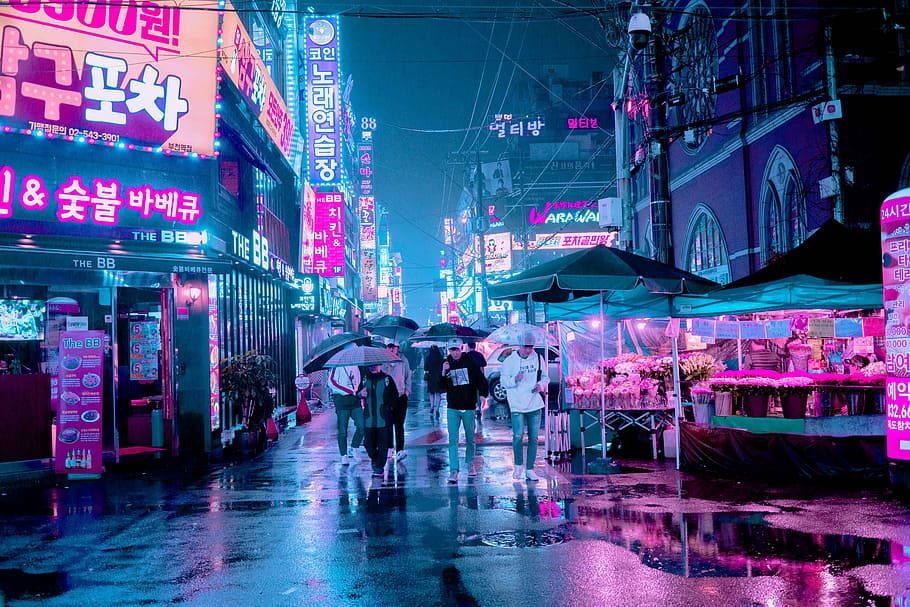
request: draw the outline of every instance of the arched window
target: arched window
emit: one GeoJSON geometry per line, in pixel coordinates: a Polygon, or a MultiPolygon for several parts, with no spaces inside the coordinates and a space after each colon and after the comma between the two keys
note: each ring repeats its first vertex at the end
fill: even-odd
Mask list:
{"type": "Polygon", "coordinates": [[[782,146],[777,146],[773,151],[765,168],[760,201],[760,238],[762,265],[766,264],[773,256],[784,253],[801,244],[806,236],[806,220],[805,199],[798,170],[792,156],[782,146]]]}
{"type": "Polygon", "coordinates": [[[703,277],[724,284],[731,281],[731,277],[727,247],[720,226],[713,212],[710,208],[705,205],[700,204],[693,214],[687,231],[686,264],[686,270],[703,277]]]}

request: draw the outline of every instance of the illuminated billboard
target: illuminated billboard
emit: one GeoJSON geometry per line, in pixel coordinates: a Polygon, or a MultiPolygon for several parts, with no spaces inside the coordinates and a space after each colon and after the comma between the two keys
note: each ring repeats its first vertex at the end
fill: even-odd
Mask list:
{"type": "Polygon", "coordinates": [[[344,195],[339,192],[315,192],[315,222],[313,256],[313,268],[315,273],[324,277],[344,276],[345,265],[344,260],[345,249],[344,242],[344,195]]]}
{"type": "Polygon", "coordinates": [[[214,49],[219,19],[215,11],[184,9],[169,2],[81,2],[36,0],[3,3],[0,7],[3,62],[0,71],[0,124],[28,133],[41,132],[44,136],[149,151],[161,150],[170,154],[210,156],[214,153],[216,79],[214,49]]]}
{"type": "Polygon", "coordinates": [[[308,131],[307,136],[307,178],[313,186],[335,184],[341,181],[341,152],[342,148],[340,106],[340,70],[338,46],[338,18],[321,16],[304,18],[306,98],[308,131]]]}
{"type": "Polygon", "coordinates": [[[304,182],[300,216],[300,271],[303,273],[313,273],[315,221],[316,194],[312,187],[306,182],[304,182]]]}
{"type": "Polygon", "coordinates": [[[240,21],[229,0],[226,4],[222,26],[222,40],[219,52],[220,66],[224,73],[240,92],[247,106],[258,119],[271,139],[286,158],[290,161],[294,137],[294,124],[283,98],[270,76],[268,70],[250,36],[240,21]]]}

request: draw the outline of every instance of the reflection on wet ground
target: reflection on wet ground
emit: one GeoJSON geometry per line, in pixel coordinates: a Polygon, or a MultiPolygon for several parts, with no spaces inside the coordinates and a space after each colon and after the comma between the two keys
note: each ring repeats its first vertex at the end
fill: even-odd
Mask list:
{"type": "MultiPolygon", "coordinates": [[[[333,605],[388,604],[518,604],[490,599],[505,575],[518,575],[528,567],[544,568],[550,584],[563,590],[559,596],[533,595],[525,604],[645,605],[667,585],[674,591],[661,595],[659,605],[763,606],[812,605],[831,607],[859,605],[910,606],[910,510],[877,488],[828,488],[693,477],[675,470],[671,462],[623,461],[617,474],[589,475],[571,473],[585,468],[580,456],[549,468],[541,483],[513,482],[508,427],[486,422],[480,475],[449,486],[446,446],[436,443],[411,447],[409,459],[387,467],[384,477],[371,477],[369,465],[339,465],[328,420],[325,428],[315,427],[256,459],[208,471],[202,476],[112,474],[98,482],[58,482],[50,486],[0,491],[0,605],[219,603],[227,589],[255,602],[265,589],[282,598],[262,605],[333,605]],[[408,583],[390,588],[379,582],[404,566],[408,583]],[[141,596],[131,597],[137,571],[152,572],[141,596]],[[624,583],[641,579],[647,591],[623,597],[624,583]],[[295,582],[282,586],[291,563],[295,582]],[[565,569],[566,560],[585,565],[565,569]]],[[[420,419],[408,428],[420,430],[420,419]]]]}

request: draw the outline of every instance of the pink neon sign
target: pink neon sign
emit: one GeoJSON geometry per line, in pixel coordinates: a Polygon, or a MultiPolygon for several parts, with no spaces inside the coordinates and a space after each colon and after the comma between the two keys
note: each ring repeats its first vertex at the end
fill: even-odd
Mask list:
{"type": "Polygon", "coordinates": [[[888,458],[910,460],[910,226],[910,189],[904,189],[888,197],[882,205],[880,211],[883,272],[883,294],[886,317],[885,335],[886,355],[886,437],[888,458]]]}
{"type": "MultiPolygon", "coordinates": [[[[90,186],[85,184],[79,176],[71,176],[54,189],[53,199],[57,202],[56,219],[62,223],[93,224],[103,226],[115,226],[121,222],[120,213],[124,209],[137,213],[141,218],[148,219],[156,216],[187,225],[195,225],[202,214],[199,194],[174,188],[156,189],[146,185],[138,187],[123,187],[117,179],[93,179],[90,186]]],[[[26,212],[19,215],[22,219],[29,219],[28,212],[41,211],[48,208],[51,196],[43,178],[37,175],[25,175],[18,184],[15,170],[8,166],[0,166],[0,218],[12,218],[17,207],[26,212]]]]}
{"type": "Polygon", "coordinates": [[[344,276],[344,195],[339,192],[316,192],[315,215],[314,248],[313,262],[314,271],[321,276],[329,277],[344,276]]]}

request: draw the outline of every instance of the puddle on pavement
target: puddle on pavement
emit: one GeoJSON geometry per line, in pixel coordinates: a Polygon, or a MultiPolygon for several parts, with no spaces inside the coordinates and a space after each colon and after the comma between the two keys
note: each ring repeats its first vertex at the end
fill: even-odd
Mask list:
{"type": "Polygon", "coordinates": [[[27,573],[19,569],[0,569],[0,605],[6,604],[5,601],[27,598],[49,598],[63,594],[69,588],[65,572],[37,573],[27,573]]]}

